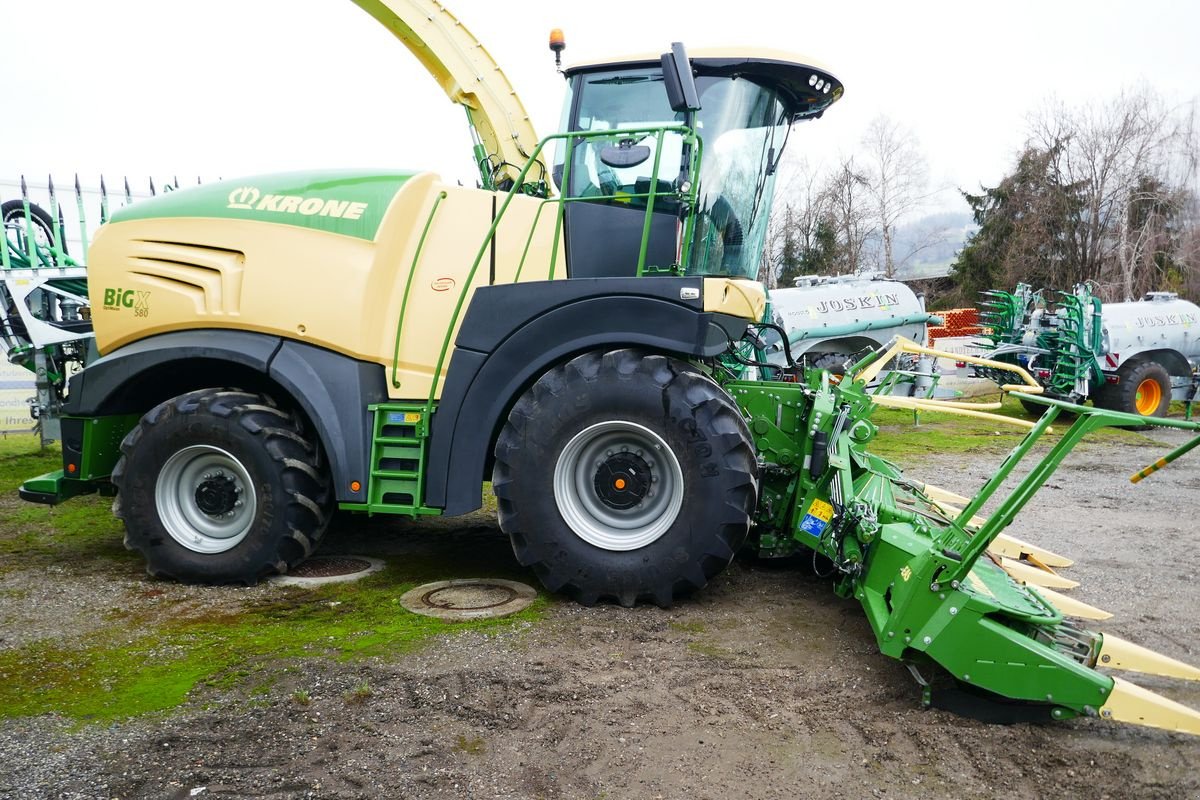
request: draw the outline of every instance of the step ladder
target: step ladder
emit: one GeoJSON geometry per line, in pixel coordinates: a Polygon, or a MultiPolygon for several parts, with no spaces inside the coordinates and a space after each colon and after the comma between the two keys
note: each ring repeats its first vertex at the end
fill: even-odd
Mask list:
{"type": "Polygon", "coordinates": [[[433,409],[423,403],[384,403],[367,406],[374,419],[370,480],[368,488],[367,510],[371,513],[390,513],[413,517],[440,514],[442,510],[423,506],[425,463],[429,432],[429,423],[433,409]]]}

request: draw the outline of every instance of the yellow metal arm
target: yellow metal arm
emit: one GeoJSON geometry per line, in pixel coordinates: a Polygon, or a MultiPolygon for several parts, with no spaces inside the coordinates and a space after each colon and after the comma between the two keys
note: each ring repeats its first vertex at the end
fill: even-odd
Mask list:
{"type": "MultiPolygon", "coordinates": [[[[921,354],[964,361],[1014,373],[1023,380],[1024,384],[1008,384],[1001,387],[1004,392],[1019,391],[1031,394],[1041,394],[1043,389],[1027,371],[1018,366],[972,356],[957,354],[926,347],[904,337],[895,336],[887,351],[850,377],[867,384],[874,380],[890,360],[902,353],[921,354]]],[[[986,412],[1000,408],[999,403],[966,403],[880,395],[872,395],[872,401],[881,406],[919,411],[932,411],[978,418],[1019,427],[1033,428],[1035,423],[986,412]]]]}
{"type": "MultiPolygon", "coordinates": [[[[505,179],[514,180],[537,145],[538,139],[528,114],[510,82],[480,42],[438,0],[353,0],[394,34],[416,57],[441,86],[452,101],[465,107],[477,140],[476,157],[485,188],[499,188],[505,179]]],[[[546,165],[538,160],[541,168],[530,171],[530,179],[551,183],[546,165]]]]}

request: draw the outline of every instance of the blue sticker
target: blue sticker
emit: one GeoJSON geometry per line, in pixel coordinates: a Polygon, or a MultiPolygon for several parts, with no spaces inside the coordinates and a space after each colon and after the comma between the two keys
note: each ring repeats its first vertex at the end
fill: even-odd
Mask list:
{"type": "Polygon", "coordinates": [[[799,526],[801,530],[815,537],[820,537],[827,525],[826,522],[811,514],[806,514],[799,526]]]}
{"type": "Polygon", "coordinates": [[[388,412],[387,419],[387,424],[404,424],[406,420],[405,419],[405,412],[388,412]]]}

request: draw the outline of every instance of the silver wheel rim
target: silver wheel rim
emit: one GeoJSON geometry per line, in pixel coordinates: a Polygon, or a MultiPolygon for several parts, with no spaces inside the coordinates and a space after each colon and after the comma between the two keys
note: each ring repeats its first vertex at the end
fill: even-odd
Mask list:
{"type": "Polygon", "coordinates": [[[629,421],[613,420],[593,425],[577,433],[562,450],[555,465],[554,478],[555,500],[561,516],[574,533],[590,544],[609,551],[629,551],[648,545],[660,538],[676,520],[683,504],[684,486],[682,470],[674,452],[660,436],[644,426],[629,421]],[[637,465],[637,471],[648,470],[647,490],[637,503],[627,508],[616,508],[601,496],[596,486],[600,470],[610,468],[614,459],[637,465]]]}
{"type": "Polygon", "coordinates": [[[170,536],[182,546],[197,553],[212,554],[223,552],[233,548],[245,538],[253,524],[257,507],[256,490],[248,472],[239,460],[223,449],[207,445],[195,445],[182,449],[171,456],[163,466],[156,481],[155,500],[159,518],[170,536]]]}

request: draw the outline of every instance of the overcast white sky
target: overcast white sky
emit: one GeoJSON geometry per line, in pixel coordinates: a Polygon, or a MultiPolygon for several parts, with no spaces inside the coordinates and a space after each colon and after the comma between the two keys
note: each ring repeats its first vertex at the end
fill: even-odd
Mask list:
{"type": "MultiPolygon", "coordinates": [[[[212,178],[316,167],[396,167],[432,169],[470,185],[475,179],[462,111],[449,103],[407,50],[349,0],[91,0],[0,0],[0,19],[7,34],[0,50],[5,116],[0,126],[0,178],[52,173],[66,181],[77,169],[89,184],[99,175],[212,178]]],[[[566,30],[567,62],[620,53],[664,50],[673,39],[689,45],[748,44],[777,47],[810,55],[827,64],[846,85],[846,97],[819,121],[797,130],[788,147],[803,148],[810,164],[851,152],[870,118],[883,112],[916,132],[937,182],[970,188],[1001,178],[1022,142],[1025,116],[1052,95],[1072,104],[1111,97],[1123,86],[1145,82],[1172,103],[1190,102],[1200,91],[1200,3],[1184,0],[941,2],[768,2],[761,0],[602,3],[559,0],[447,0],[447,4],[486,46],[517,86],[542,136],[557,127],[562,86],[546,43],[551,26],[566,30]]]]}

